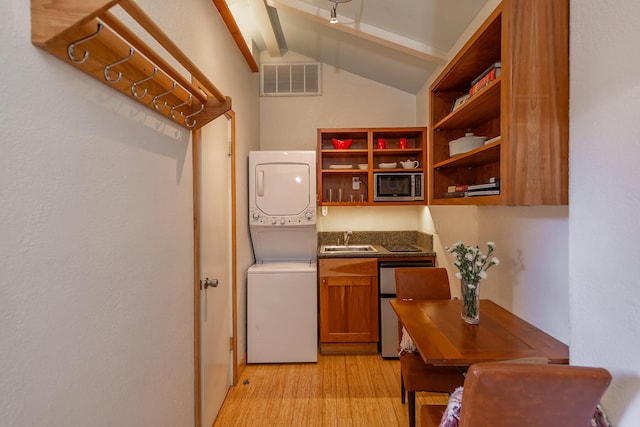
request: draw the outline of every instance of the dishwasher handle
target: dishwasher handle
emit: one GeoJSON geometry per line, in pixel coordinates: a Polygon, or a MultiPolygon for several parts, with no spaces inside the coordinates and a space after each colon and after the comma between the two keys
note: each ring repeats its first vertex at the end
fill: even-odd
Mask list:
{"type": "Polygon", "coordinates": [[[418,267],[434,267],[434,263],[430,260],[419,260],[421,261],[415,260],[417,261],[384,261],[379,263],[378,265],[380,269],[385,268],[397,268],[418,267]]]}

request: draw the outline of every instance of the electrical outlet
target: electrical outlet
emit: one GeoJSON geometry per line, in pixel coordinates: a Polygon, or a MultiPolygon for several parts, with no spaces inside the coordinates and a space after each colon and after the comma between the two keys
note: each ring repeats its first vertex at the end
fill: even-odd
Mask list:
{"type": "Polygon", "coordinates": [[[360,181],[358,177],[352,177],[352,189],[355,190],[359,190],[360,188],[360,181]]]}

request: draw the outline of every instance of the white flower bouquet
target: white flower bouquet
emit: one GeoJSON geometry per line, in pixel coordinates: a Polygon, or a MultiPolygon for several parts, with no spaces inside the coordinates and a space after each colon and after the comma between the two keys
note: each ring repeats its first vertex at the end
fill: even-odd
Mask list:
{"type": "Polygon", "coordinates": [[[467,246],[463,243],[458,241],[450,247],[444,248],[455,257],[454,265],[460,270],[455,276],[461,280],[462,312],[462,317],[466,322],[474,324],[479,322],[479,284],[481,279],[486,279],[488,276],[486,271],[493,266],[499,264],[499,259],[492,256],[495,246],[493,242],[487,242],[488,249],[487,254],[483,254],[478,246],[467,246]]]}
{"type": "Polygon", "coordinates": [[[480,279],[486,279],[488,276],[486,271],[494,265],[498,265],[500,261],[495,257],[489,258],[493,253],[495,246],[494,242],[487,242],[488,249],[487,254],[483,254],[478,246],[465,246],[463,242],[458,241],[450,247],[445,247],[446,250],[454,256],[455,260],[454,264],[460,272],[456,273],[456,277],[463,280],[468,283],[479,283],[480,279]]]}

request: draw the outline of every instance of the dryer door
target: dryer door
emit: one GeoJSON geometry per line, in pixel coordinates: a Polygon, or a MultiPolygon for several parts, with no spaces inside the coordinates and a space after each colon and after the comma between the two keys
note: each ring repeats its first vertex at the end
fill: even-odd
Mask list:
{"type": "Polygon", "coordinates": [[[311,205],[315,202],[312,198],[315,194],[315,189],[311,190],[311,171],[308,164],[290,163],[267,163],[256,165],[255,176],[255,205],[264,215],[273,216],[283,216],[300,215],[311,205]]]}

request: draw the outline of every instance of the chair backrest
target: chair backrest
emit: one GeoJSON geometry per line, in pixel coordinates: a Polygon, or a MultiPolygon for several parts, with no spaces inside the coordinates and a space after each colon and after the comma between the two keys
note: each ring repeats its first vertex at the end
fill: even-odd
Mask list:
{"type": "Polygon", "coordinates": [[[398,299],[451,299],[451,294],[447,272],[445,268],[424,268],[417,267],[413,268],[397,268],[395,271],[396,295],[398,299]]]}
{"type": "MultiPolygon", "coordinates": [[[[451,294],[447,272],[445,268],[406,267],[408,268],[395,268],[395,274],[396,296],[399,299],[451,299],[451,294]]],[[[401,345],[403,333],[401,324],[398,320],[398,332],[399,344],[401,345]]]]}
{"type": "Polygon", "coordinates": [[[531,427],[544,426],[589,427],[596,407],[611,381],[611,374],[603,368],[583,367],[566,365],[510,363],[480,363],[469,367],[464,384],[459,427],[531,427]]]}

